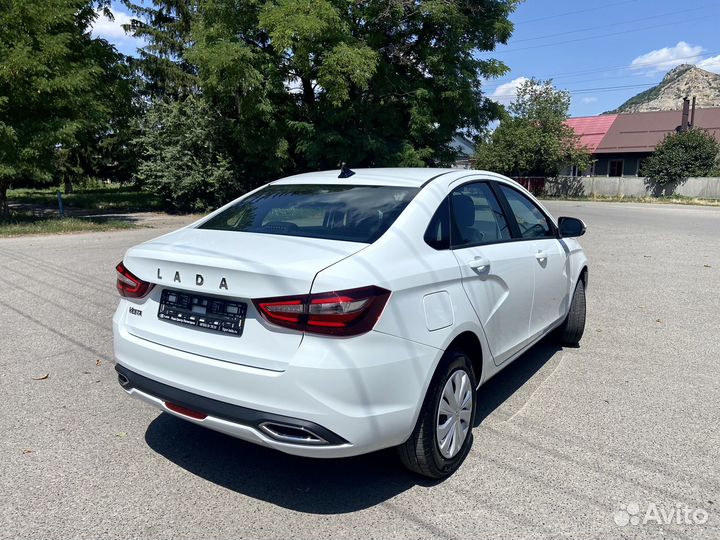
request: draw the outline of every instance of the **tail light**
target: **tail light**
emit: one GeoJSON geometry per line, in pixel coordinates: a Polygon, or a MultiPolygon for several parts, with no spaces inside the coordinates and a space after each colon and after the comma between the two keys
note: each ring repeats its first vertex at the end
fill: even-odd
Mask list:
{"type": "Polygon", "coordinates": [[[378,320],[390,295],[390,291],[374,286],[355,289],[299,296],[261,299],[253,301],[258,310],[267,321],[280,326],[313,333],[340,336],[355,336],[370,331],[378,320]]]}
{"type": "Polygon", "coordinates": [[[130,272],[121,261],[116,267],[117,273],[117,288],[120,295],[124,297],[133,298],[142,298],[153,288],[154,284],[142,280],[130,272]]]}

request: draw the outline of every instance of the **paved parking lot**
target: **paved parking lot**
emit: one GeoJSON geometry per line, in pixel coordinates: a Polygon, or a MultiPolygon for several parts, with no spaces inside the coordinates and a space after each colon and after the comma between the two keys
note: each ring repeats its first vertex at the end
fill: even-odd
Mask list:
{"type": "Polygon", "coordinates": [[[157,229],[50,237],[0,239],[0,526],[0,538],[102,538],[541,538],[719,538],[720,530],[720,208],[624,204],[548,202],[552,213],[584,218],[589,227],[583,243],[591,261],[587,330],[581,348],[560,350],[548,341],[540,344],[480,390],[479,420],[472,452],[458,473],[439,485],[405,473],[391,451],[346,460],[314,461],[280,454],[195,427],[125,396],[116,382],[112,358],[111,317],[115,307],[114,266],[128,247],[165,231],[157,229]]]}

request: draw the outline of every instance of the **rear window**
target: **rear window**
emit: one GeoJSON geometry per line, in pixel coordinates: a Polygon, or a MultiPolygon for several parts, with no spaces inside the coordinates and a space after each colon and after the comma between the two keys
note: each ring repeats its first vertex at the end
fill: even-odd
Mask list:
{"type": "Polygon", "coordinates": [[[200,229],[207,229],[307,237],[367,243],[372,243],[390,227],[419,190],[415,188],[380,186],[335,185],[273,185],[243,199],[199,226],[200,229]]]}

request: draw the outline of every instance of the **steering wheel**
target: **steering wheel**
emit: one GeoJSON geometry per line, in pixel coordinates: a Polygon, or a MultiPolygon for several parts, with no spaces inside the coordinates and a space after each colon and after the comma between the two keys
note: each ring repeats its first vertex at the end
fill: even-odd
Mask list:
{"type": "Polygon", "coordinates": [[[539,223],[535,223],[529,226],[523,223],[518,222],[519,228],[520,226],[522,236],[524,237],[527,235],[533,237],[544,236],[546,232],[545,228],[539,223]],[[527,234],[531,232],[533,234],[527,234]]]}

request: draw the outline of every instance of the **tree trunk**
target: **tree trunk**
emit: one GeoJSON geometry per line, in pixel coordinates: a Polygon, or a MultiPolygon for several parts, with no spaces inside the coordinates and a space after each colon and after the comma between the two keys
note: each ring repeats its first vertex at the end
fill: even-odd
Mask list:
{"type": "Polygon", "coordinates": [[[312,82],[309,78],[305,77],[301,78],[303,94],[303,100],[309,112],[314,109],[315,101],[315,95],[313,87],[312,82]]]}
{"type": "Polygon", "coordinates": [[[71,175],[66,174],[64,178],[64,193],[67,194],[71,194],[73,191],[73,187],[72,180],[70,176],[71,175]]]}
{"type": "Polygon", "coordinates": [[[7,196],[7,192],[8,186],[5,182],[0,182],[0,214],[7,216],[9,214],[9,210],[7,196]]]}

